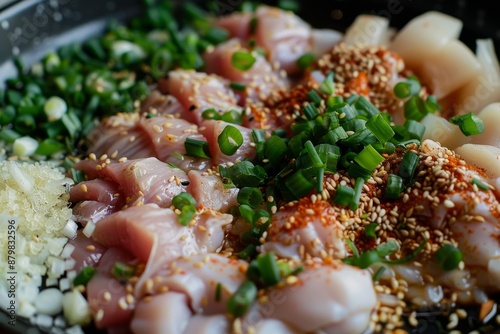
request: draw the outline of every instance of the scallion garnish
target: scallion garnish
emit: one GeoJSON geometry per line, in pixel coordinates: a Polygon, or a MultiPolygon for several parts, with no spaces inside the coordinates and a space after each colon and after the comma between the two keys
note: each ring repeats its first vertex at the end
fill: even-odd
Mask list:
{"type": "Polygon", "coordinates": [[[490,189],[488,185],[488,184],[483,183],[483,182],[476,178],[473,178],[472,181],[472,183],[476,185],[479,189],[484,190],[488,190],[490,189]]]}
{"type": "Polygon", "coordinates": [[[317,108],[312,103],[308,103],[302,110],[305,116],[308,120],[311,120],[315,118],[319,115],[319,112],[317,108]]]}
{"type": "Polygon", "coordinates": [[[219,135],[217,139],[218,144],[220,149],[223,154],[230,156],[236,153],[236,152],[243,143],[244,139],[239,129],[231,125],[227,125],[224,129],[219,135]]]}
{"type": "Polygon", "coordinates": [[[134,276],[136,272],[136,267],[120,261],[117,261],[114,265],[112,269],[111,274],[117,279],[121,281],[126,280],[134,276]]]}
{"type": "Polygon", "coordinates": [[[225,122],[234,124],[239,125],[243,124],[242,123],[242,116],[240,111],[233,109],[227,111],[222,114],[220,119],[225,122]]]}
{"type": "Polygon", "coordinates": [[[368,145],[359,153],[358,154],[354,159],[360,166],[368,170],[374,170],[379,164],[385,160],[383,156],[378,153],[373,147],[372,145],[368,145]]]}
{"type": "Polygon", "coordinates": [[[308,68],[316,61],[316,57],[314,54],[310,53],[305,53],[297,59],[296,63],[298,68],[302,70],[304,70],[308,68]]]}
{"type": "Polygon", "coordinates": [[[471,112],[467,114],[450,118],[449,121],[459,126],[460,129],[465,136],[469,136],[484,133],[484,124],[481,118],[471,112]]]}
{"type": "Polygon", "coordinates": [[[231,82],[229,86],[230,86],[231,89],[238,91],[245,91],[247,87],[245,84],[236,82],[231,82]]]}
{"type": "Polygon", "coordinates": [[[215,293],[215,300],[218,302],[220,302],[222,295],[222,285],[219,281],[216,286],[215,293]]]}
{"type": "Polygon", "coordinates": [[[376,238],[377,236],[376,231],[376,227],[377,229],[378,224],[374,223],[371,223],[365,226],[365,236],[369,237],[370,238],[376,238]]]}
{"type": "Polygon", "coordinates": [[[241,71],[245,71],[249,70],[253,66],[256,61],[256,58],[251,53],[244,51],[237,51],[233,53],[231,60],[232,66],[241,71]]]}
{"type": "Polygon", "coordinates": [[[359,96],[357,100],[355,101],[354,106],[357,110],[363,112],[361,113],[368,117],[372,117],[380,113],[380,112],[367,98],[363,96],[359,96]]]}
{"type": "Polygon", "coordinates": [[[264,144],[264,153],[265,157],[269,160],[270,165],[274,167],[278,167],[283,161],[285,157],[288,150],[287,146],[283,138],[276,135],[272,135],[264,144]]]}
{"type": "Polygon", "coordinates": [[[376,282],[378,281],[383,274],[387,268],[385,266],[381,266],[376,272],[373,277],[373,281],[376,282]]]}
{"type": "Polygon", "coordinates": [[[348,206],[354,196],[354,189],[348,186],[339,184],[333,199],[334,203],[335,203],[341,206],[348,206]]]}
{"type": "MultiPolygon", "coordinates": [[[[335,92],[334,85],[334,72],[330,71],[322,82],[319,87],[319,90],[323,93],[327,95],[331,95],[335,92]]],[[[343,101],[338,101],[341,102],[343,101]]]]}
{"type": "Polygon", "coordinates": [[[250,281],[244,281],[235,292],[229,299],[227,303],[227,309],[233,316],[238,317],[246,313],[249,308],[257,296],[258,289],[254,283],[250,281]]]}
{"type": "Polygon", "coordinates": [[[404,179],[409,179],[413,178],[414,173],[418,164],[419,159],[418,155],[412,152],[407,152],[403,157],[402,162],[401,162],[398,174],[400,176],[404,179]]]}
{"type": "Polygon", "coordinates": [[[190,193],[183,192],[173,197],[172,203],[177,209],[181,211],[178,217],[179,223],[184,226],[187,226],[191,222],[194,217],[196,213],[196,201],[190,193]]]}
{"type": "Polygon", "coordinates": [[[450,271],[456,268],[462,260],[462,255],[461,251],[451,244],[444,244],[437,250],[434,256],[440,268],[445,271],[450,271]]]}
{"type": "Polygon", "coordinates": [[[400,197],[403,186],[403,181],[401,177],[395,174],[389,174],[385,193],[385,197],[389,199],[397,199],[400,197]]]}
{"type": "Polygon", "coordinates": [[[352,209],[353,211],[357,209],[359,205],[359,202],[363,186],[365,182],[364,178],[358,177],[354,186],[354,193],[349,203],[349,207],[351,211],[352,209]]]}
{"type": "Polygon", "coordinates": [[[427,115],[428,111],[426,107],[425,103],[418,95],[414,95],[404,103],[404,115],[406,119],[412,119],[416,121],[420,121],[427,115]]]}
{"type": "Polygon", "coordinates": [[[86,286],[87,284],[95,274],[96,270],[91,266],[86,266],[84,267],[83,267],[79,274],[74,278],[73,282],[73,286],[86,286]]]}
{"type": "Polygon", "coordinates": [[[312,89],[306,94],[309,99],[315,106],[319,106],[321,103],[322,99],[318,92],[314,89],[312,89]]]}
{"type": "Polygon", "coordinates": [[[410,136],[410,138],[414,139],[421,140],[425,132],[425,126],[421,123],[419,122],[414,120],[408,119],[407,121],[406,119],[404,126],[407,130],[410,136]]]}
{"type": "Polygon", "coordinates": [[[203,119],[210,120],[220,120],[221,118],[221,117],[218,111],[213,108],[210,108],[203,111],[202,114],[203,119]]]}
{"type": "Polygon", "coordinates": [[[185,142],[184,145],[186,151],[186,155],[189,156],[201,158],[210,158],[211,156],[209,149],[209,145],[208,142],[194,139],[188,137],[185,142]]]}
{"type": "Polygon", "coordinates": [[[264,286],[272,286],[278,283],[281,279],[278,266],[275,257],[273,253],[265,253],[258,256],[256,260],[258,265],[260,274],[260,278],[264,286]]]}
{"type": "Polygon", "coordinates": [[[263,167],[256,165],[249,161],[241,161],[228,168],[227,168],[219,164],[219,172],[222,177],[230,179],[234,184],[235,186],[240,188],[246,186],[252,187],[256,187],[262,185],[267,176],[267,174],[263,167]]]}
{"type": "Polygon", "coordinates": [[[253,208],[257,208],[260,204],[262,202],[263,198],[262,192],[257,188],[255,187],[244,187],[239,190],[237,197],[237,200],[239,204],[244,204],[248,205],[253,208]]]}

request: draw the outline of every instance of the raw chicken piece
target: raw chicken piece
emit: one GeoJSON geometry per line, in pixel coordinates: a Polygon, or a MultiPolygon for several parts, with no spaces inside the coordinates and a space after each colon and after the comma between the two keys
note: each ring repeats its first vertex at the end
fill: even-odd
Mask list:
{"type": "Polygon", "coordinates": [[[73,245],[75,248],[70,257],[76,261],[73,270],[80,272],[83,267],[88,266],[96,266],[99,262],[103,254],[106,252],[107,248],[100,244],[87,237],[83,234],[82,229],[78,230],[75,238],[69,241],[69,244],[73,245]]]}
{"type": "Polygon", "coordinates": [[[226,313],[226,305],[229,298],[246,279],[245,271],[241,268],[246,268],[247,263],[241,260],[230,259],[226,257],[213,253],[210,254],[182,257],[170,263],[166,262],[163,265],[151,278],[150,292],[158,292],[168,288],[168,291],[182,292],[188,296],[188,305],[195,313],[207,315],[222,314],[226,313]],[[219,283],[222,290],[219,301],[216,300],[216,290],[219,283]]]}
{"type": "Polygon", "coordinates": [[[88,283],[86,287],[87,299],[92,313],[95,320],[95,324],[98,329],[104,329],[122,324],[128,322],[132,315],[135,304],[130,304],[126,302],[126,298],[127,292],[124,285],[121,284],[119,280],[112,275],[112,270],[116,262],[131,263],[135,259],[132,255],[120,248],[110,248],[104,254],[101,259],[97,268],[97,272],[88,283]]]}
{"type": "Polygon", "coordinates": [[[210,151],[213,163],[217,165],[237,160],[252,159],[255,154],[255,149],[252,145],[253,141],[252,130],[248,128],[222,121],[207,120],[202,123],[200,131],[207,139],[210,145],[210,151]],[[220,149],[218,142],[218,137],[229,124],[239,130],[243,137],[243,143],[233,155],[229,156],[223,153],[220,149]]]}
{"type": "Polygon", "coordinates": [[[316,57],[320,57],[326,53],[332,50],[334,46],[340,43],[344,37],[344,34],[338,31],[330,29],[313,29],[311,39],[311,53],[315,55],[316,57]]]}
{"type": "Polygon", "coordinates": [[[500,148],[500,131],[498,131],[497,125],[500,124],[500,102],[495,102],[488,105],[481,110],[478,114],[484,124],[484,131],[482,134],[478,134],[471,137],[472,143],[476,144],[489,145],[494,146],[500,148]]]}
{"type": "Polygon", "coordinates": [[[96,201],[86,200],[77,203],[73,208],[73,218],[75,222],[80,222],[84,227],[88,223],[96,223],[103,218],[108,215],[120,210],[122,206],[118,207],[104,203],[96,201]]]}
{"type": "Polygon", "coordinates": [[[385,45],[385,43],[388,39],[389,31],[389,19],[380,16],[366,15],[358,15],[355,20],[347,30],[342,41],[348,45],[361,46],[371,45],[376,46],[385,45]]]}
{"type": "Polygon", "coordinates": [[[176,98],[171,95],[166,95],[162,94],[159,90],[153,90],[147,98],[141,102],[141,110],[143,113],[163,116],[168,115],[172,115],[178,118],[184,112],[184,108],[179,102],[176,98]]]}
{"type": "Polygon", "coordinates": [[[216,75],[211,75],[191,70],[175,70],[170,72],[168,78],[164,80],[161,85],[162,92],[171,94],[183,105],[184,111],[180,117],[190,122],[199,125],[203,122],[202,112],[208,109],[213,108],[219,111],[225,112],[233,109],[241,112],[241,107],[238,106],[238,99],[229,87],[229,81],[216,75]]]}
{"type": "Polygon", "coordinates": [[[193,170],[188,173],[188,176],[190,183],[186,190],[188,192],[192,194],[198,205],[224,213],[228,212],[229,208],[237,204],[237,196],[239,189],[237,188],[225,188],[225,187],[220,176],[203,172],[193,170]]]}
{"type": "Polygon", "coordinates": [[[242,319],[243,325],[247,328],[256,324],[260,319],[277,319],[295,328],[300,332],[345,333],[361,333],[368,328],[371,313],[377,303],[371,275],[368,271],[346,265],[341,262],[335,262],[331,264],[315,264],[306,267],[305,271],[298,276],[298,282],[292,285],[287,284],[283,287],[273,287],[265,293],[270,298],[268,302],[258,303],[256,307],[242,319]]]}
{"type": "Polygon", "coordinates": [[[429,113],[423,118],[421,122],[425,127],[425,131],[422,137],[423,140],[429,139],[439,143],[444,147],[451,149],[455,149],[460,146],[470,142],[474,138],[467,137],[463,134],[458,126],[450,122],[445,118],[435,114],[429,113]]]}
{"type": "Polygon", "coordinates": [[[188,305],[187,295],[174,292],[169,292],[162,294],[156,295],[147,300],[143,300],[138,303],[135,310],[133,319],[131,323],[131,329],[133,333],[138,334],[184,334],[192,315],[188,305]]]}
{"type": "Polygon", "coordinates": [[[269,94],[274,91],[287,89],[288,83],[270,63],[261,55],[254,52],[253,55],[256,60],[252,67],[245,71],[237,69],[232,63],[232,58],[234,53],[240,51],[247,53],[251,51],[243,47],[238,39],[233,38],[219,45],[214,49],[204,54],[205,66],[204,71],[219,75],[233,82],[244,84],[246,88],[241,92],[236,91],[245,102],[248,98],[252,101],[265,100],[269,94]]]}
{"type": "Polygon", "coordinates": [[[282,321],[274,319],[264,319],[257,323],[252,329],[254,334],[265,334],[269,333],[278,334],[298,334],[302,332],[292,328],[288,325],[282,321]]]}
{"type": "Polygon", "coordinates": [[[124,203],[124,199],[117,184],[115,182],[106,180],[95,179],[93,180],[83,181],[72,187],[70,191],[70,201],[74,203],[86,200],[91,200],[110,205],[121,207],[124,203]]]}
{"type": "Polygon", "coordinates": [[[263,252],[275,252],[279,257],[291,258],[299,260],[309,256],[316,257],[345,258],[346,252],[342,227],[338,219],[338,214],[328,202],[320,200],[313,202],[307,196],[296,202],[292,205],[287,206],[273,215],[272,223],[268,231],[266,242],[261,246],[263,252]]]}
{"type": "Polygon", "coordinates": [[[230,333],[230,324],[228,318],[224,315],[220,314],[220,315],[205,316],[201,315],[194,315],[190,320],[187,327],[184,332],[184,334],[216,334],[230,333]]]}
{"type": "Polygon", "coordinates": [[[500,177],[500,148],[495,146],[488,145],[472,144],[465,144],[455,149],[456,153],[463,159],[470,164],[484,168],[487,175],[491,179],[495,178],[500,177]]]}

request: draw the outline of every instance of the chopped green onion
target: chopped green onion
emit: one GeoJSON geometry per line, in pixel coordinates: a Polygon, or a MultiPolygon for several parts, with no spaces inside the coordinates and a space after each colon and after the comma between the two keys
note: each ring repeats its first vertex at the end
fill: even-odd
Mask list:
{"type": "Polygon", "coordinates": [[[79,274],[73,279],[73,286],[86,286],[91,279],[95,275],[96,271],[92,266],[87,266],[83,267],[79,274]]]}
{"type": "Polygon", "coordinates": [[[340,158],[340,149],[338,146],[327,144],[321,144],[316,146],[316,150],[322,161],[325,162],[325,172],[334,173],[337,169],[337,165],[340,158]]]}
{"type": "Polygon", "coordinates": [[[211,26],[206,32],[203,36],[206,40],[216,45],[221,43],[225,41],[229,38],[229,33],[226,29],[219,27],[215,26],[211,26]]]}
{"type": "Polygon", "coordinates": [[[359,257],[359,252],[356,246],[352,240],[348,238],[346,238],[345,241],[347,245],[353,254],[354,257],[359,257]]]}
{"type": "Polygon", "coordinates": [[[371,103],[367,98],[363,96],[359,96],[355,103],[354,102],[354,107],[368,117],[372,117],[380,113],[380,110],[371,103]]]}
{"type": "Polygon", "coordinates": [[[425,132],[425,126],[421,123],[419,122],[414,120],[408,119],[407,121],[406,119],[404,126],[407,130],[410,136],[410,138],[414,139],[421,140],[425,132]]]}
{"type": "Polygon", "coordinates": [[[351,94],[350,96],[345,99],[345,102],[349,104],[353,104],[358,98],[359,97],[355,94],[351,94]]]}
{"type": "Polygon", "coordinates": [[[230,156],[236,153],[236,152],[241,146],[243,144],[244,138],[239,129],[231,125],[227,125],[224,129],[219,135],[217,139],[218,144],[220,149],[223,154],[230,156]]]}
{"type": "Polygon", "coordinates": [[[345,130],[341,127],[337,127],[337,128],[331,130],[321,138],[326,143],[331,144],[335,144],[339,141],[348,138],[348,136],[345,130]]]}
{"type": "Polygon", "coordinates": [[[358,154],[354,159],[360,166],[368,170],[374,170],[379,164],[385,160],[383,156],[382,156],[374,149],[372,145],[368,145],[359,153],[358,154]]]}
{"type": "Polygon", "coordinates": [[[178,217],[179,223],[184,226],[187,226],[191,222],[194,217],[196,213],[196,202],[192,195],[186,192],[182,192],[172,198],[172,203],[175,207],[181,211],[178,217]]]}
{"type": "Polygon", "coordinates": [[[285,180],[285,185],[290,192],[294,197],[294,199],[299,199],[303,197],[309,193],[313,189],[315,185],[307,178],[303,174],[300,169],[291,176],[285,180]]]}
{"type": "Polygon", "coordinates": [[[389,174],[385,193],[385,197],[391,199],[397,199],[400,197],[403,186],[403,181],[401,177],[395,174],[389,174]]]}
{"type": "MultiPolygon", "coordinates": [[[[331,95],[335,92],[334,85],[334,72],[330,71],[322,82],[319,87],[319,90],[323,93],[327,95],[331,95]]],[[[338,100],[334,102],[343,102],[338,100]]]]}
{"type": "Polygon", "coordinates": [[[324,167],[324,163],[323,162],[319,156],[314,146],[310,140],[308,140],[304,145],[312,162],[314,166],[320,168],[320,167],[324,167]]]}
{"type": "Polygon", "coordinates": [[[379,280],[387,268],[385,266],[381,266],[376,272],[373,277],[373,281],[375,282],[379,281],[379,280]]]}
{"type": "Polygon", "coordinates": [[[249,28],[249,33],[250,35],[254,35],[256,32],[258,24],[258,18],[254,16],[250,21],[249,28]]]}
{"type": "Polygon", "coordinates": [[[211,108],[204,110],[202,113],[202,118],[208,120],[220,120],[221,118],[220,114],[213,108],[211,108]]]}
{"type": "Polygon", "coordinates": [[[237,200],[239,204],[244,204],[248,205],[253,208],[257,208],[260,204],[262,202],[263,198],[262,192],[257,188],[255,187],[244,187],[239,190],[237,197],[237,200]]]}
{"type": "Polygon", "coordinates": [[[242,218],[246,221],[250,223],[252,223],[254,219],[254,213],[255,215],[254,209],[250,206],[246,204],[240,204],[238,208],[239,213],[242,218]]]}
{"type": "Polygon", "coordinates": [[[276,135],[272,135],[264,144],[264,156],[268,159],[271,166],[276,167],[280,165],[283,161],[285,157],[288,150],[287,145],[284,140],[284,139],[276,135]]]}
{"type": "Polygon", "coordinates": [[[395,152],[396,147],[393,143],[389,142],[387,142],[384,144],[383,144],[379,142],[377,143],[373,143],[372,146],[378,151],[376,152],[383,153],[391,154],[395,152]]]}
{"type": "Polygon", "coordinates": [[[242,123],[242,117],[241,112],[238,111],[234,109],[230,109],[232,110],[227,111],[222,114],[220,119],[225,122],[234,124],[239,125],[243,124],[242,123]]]}
{"type": "Polygon", "coordinates": [[[357,209],[359,205],[359,202],[363,186],[365,182],[364,178],[358,177],[355,184],[354,189],[354,193],[349,203],[349,206],[350,210],[354,210],[353,211],[357,209]]]}
{"type": "Polygon", "coordinates": [[[0,126],[4,126],[10,124],[14,119],[16,115],[16,111],[14,107],[12,105],[8,105],[3,108],[0,108],[0,126]]]}
{"type": "Polygon", "coordinates": [[[45,156],[49,156],[64,149],[64,145],[58,141],[55,140],[50,138],[48,138],[39,143],[37,150],[35,152],[36,154],[45,156]]]}
{"type": "Polygon", "coordinates": [[[37,140],[29,136],[25,136],[23,137],[17,138],[14,140],[13,147],[13,154],[19,157],[28,157],[35,153],[37,149],[39,144],[37,140]]]}
{"type": "Polygon", "coordinates": [[[370,238],[376,238],[377,236],[376,231],[376,227],[377,229],[378,224],[374,223],[371,223],[365,226],[365,236],[369,237],[370,238]]]}
{"type": "Polygon", "coordinates": [[[314,54],[310,53],[306,53],[304,54],[298,58],[296,63],[299,69],[304,70],[308,68],[316,61],[316,57],[314,54]]]}
{"type": "Polygon", "coordinates": [[[67,130],[71,138],[76,138],[77,134],[81,129],[81,122],[80,120],[72,110],[70,110],[64,114],[61,118],[62,123],[63,123],[67,130]]]}
{"type": "Polygon", "coordinates": [[[488,185],[488,184],[483,183],[483,182],[476,178],[473,178],[472,181],[472,183],[476,185],[479,189],[484,190],[488,190],[490,189],[488,185]]]}
{"type": "Polygon", "coordinates": [[[484,133],[484,124],[481,118],[471,112],[467,114],[450,118],[449,121],[459,126],[460,129],[465,136],[469,136],[484,133]]]}
{"type": "Polygon", "coordinates": [[[412,152],[407,152],[403,157],[399,170],[398,175],[402,177],[404,179],[412,179],[419,161],[419,156],[416,154],[412,152]]]}
{"type": "Polygon", "coordinates": [[[411,95],[411,84],[407,82],[398,82],[394,87],[394,95],[399,98],[402,99],[409,97],[411,95]]]}
{"type": "Polygon", "coordinates": [[[246,246],[243,250],[236,254],[239,259],[248,260],[254,257],[256,253],[256,246],[252,244],[246,246]]]}
{"type": "Polygon", "coordinates": [[[462,260],[462,255],[461,251],[454,246],[450,244],[444,244],[437,250],[434,256],[440,268],[445,271],[450,271],[456,268],[462,260]]]}
{"type": "Polygon", "coordinates": [[[184,145],[186,151],[186,155],[189,156],[201,158],[210,158],[211,156],[209,149],[209,142],[193,139],[188,137],[185,142],[184,145]]]}
{"type": "Polygon", "coordinates": [[[249,308],[257,296],[258,289],[254,283],[250,281],[245,281],[247,282],[242,283],[232,296],[229,299],[227,303],[227,309],[233,316],[238,317],[246,313],[249,308]]]}
{"type": "Polygon", "coordinates": [[[312,103],[308,103],[302,110],[305,116],[308,120],[312,120],[316,118],[319,114],[319,112],[317,108],[312,103]]]}
{"type": "Polygon", "coordinates": [[[256,59],[251,53],[243,51],[237,51],[233,53],[231,60],[233,67],[241,71],[245,71],[249,70],[253,66],[256,61],[256,59]]]}
{"type": "Polygon", "coordinates": [[[361,178],[365,180],[367,180],[371,177],[372,173],[372,170],[369,170],[362,167],[358,164],[358,163],[354,162],[348,166],[348,172],[350,177],[355,178],[361,178]]]}
{"type": "Polygon", "coordinates": [[[249,161],[241,161],[228,168],[219,165],[219,172],[222,177],[230,179],[234,184],[235,186],[240,188],[245,186],[254,187],[262,185],[267,176],[267,174],[262,166],[256,165],[249,161]]]}
{"type": "Polygon", "coordinates": [[[406,119],[412,119],[417,121],[421,121],[427,114],[428,112],[424,102],[418,95],[413,95],[410,99],[405,102],[404,107],[404,114],[406,119]]]}
{"type": "Polygon", "coordinates": [[[348,186],[339,184],[336,192],[333,199],[334,203],[335,203],[341,206],[348,206],[354,196],[354,189],[348,186]]]}
{"type": "Polygon", "coordinates": [[[279,271],[277,264],[276,259],[273,253],[268,253],[264,254],[260,254],[257,258],[257,262],[260,270],[261,280],[265,286],[272,286],[278,283],[281,279],[279,271]]]}
{"type": "Polygon", "coordinates": [[[236,82],[231,82],[229,86],[232,89],[238,91],[245,91],[247,87],[245,84],[236,82]]]}
{"type": "Polygon", "coordinates": [[[136,267],[125,263],[120,261],[117,261],[113,267],[111,273],[113,276],[119,280],[126,280],[134,276],[136,272],[136,267]]]}
{"type": "Polygon", "coordinates": [[[218,303],[219,302],[221,301],[222,293],[222,285],[219,281],[216,286],[215,293],[215,299],[218,303]]]}
{"type": "Polygon", "coordinates": [[[306,94],[309,99],[314,105],[319,106],[321,103],[322,99],[318,92],[314,89],[312,89],[306,94]]]}
{"type": "Polygon", "coordinates": [[[384,144],[394,136],[394,132],[390,125],[388,121],[384,119],[383,113],[380,113],[375,115],[368,120],[365,125],[375,136],[380,143],[384,144]]]}
{"type": "Polygon", "coordinates": [[[277,6],[282,9],[286,11],[298,12],[300,9],[300,5],[299,1],[295,0],[279,0],[277,6]]]}

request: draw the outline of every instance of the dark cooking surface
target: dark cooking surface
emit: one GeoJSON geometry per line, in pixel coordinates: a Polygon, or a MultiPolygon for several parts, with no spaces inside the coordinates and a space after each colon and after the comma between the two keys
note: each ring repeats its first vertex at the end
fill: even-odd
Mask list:
{"type": "MultiPolygon", "coordinates": [[[[13,68],[9,60],[12,56],[12,52],[19,52],[27,63],[31,63],[48,51],[59,45],[82,40],[89,36],[98,34],[104,30],[106,24],[111,18],[126,19],[141,11],[141,0],[51,0],[52,4],[44,0],[0,1],[0,6],[7,2],[12,4],[4,9],[0,8],[0,87],[4,78],[14,75],[13,68]]],[[[386,1],[370,0],[310,0],[301,2],[302,6],[301,16],[316,27],[343,30],[349,26],[358,14],[367,13],[389,17],[392,26],[400,28],[413,17],[429,10],[437,10],[457,17],[465,23],[460,39],[474,50],[476,38],[493,38],[495,43],[497,52],[500,56],[500,21],[497,21],[496,1],[477,0],[473,1],[459,0],[438,0],[430,1],[408,0],[390,0],[386,1]]],[[[38,329],[32,328],[18,319],[16,327],[6,326],[7,316],[0,311],[0,333],[41,333],[38,329]]],[[[435,324],[438,317],[435,313],[430,312],[422,316],[419,328],[412,329],[411,333],[439,333],[439,326],[435,324]]],[[[234,4],[240,4],[242,0],[216,0],[219,9],[218,14],[223,16],[236,9],[234,4]]],[[[469,330],[483,326],[476,321],[471,321],[471,327],[463,329],[465,333],[469,330]]],[[[500,333],[500,329],[490,326],[481,333],[500,333]]],[[[477,308],[469,311],[470,314],[477,312],[477,308]]],[[[274,5],[277,1],[264,1],[274,5]]]]}

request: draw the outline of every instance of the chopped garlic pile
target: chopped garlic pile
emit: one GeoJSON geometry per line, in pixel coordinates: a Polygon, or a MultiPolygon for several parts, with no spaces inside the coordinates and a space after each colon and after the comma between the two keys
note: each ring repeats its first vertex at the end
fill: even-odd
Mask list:
{"type": "Polygon", "coordinates": [[[15,287],[17,316],[30,319],[32,323],[45,327],[57,326],[58,323],[62,325],[66,322],[62,314],[65,299],[73,294],[71,280],[77,275],[73,269],[75,262],[70,256],[75,247],[66,242],[76,234],[77,224],[71,220],[72,212],[69,206],[69,190],[73,182],[57,169],[37,162],[35,163],[8,161],[1,161],[0,166],[0,308],[6,310],[10,302],[9,291],[10,283],[7,282],[8,273],[16,272],[15,287]],[[9,246],[15,243],[15,253],[9,253],[9,246]],[[12,255],[15,255],[14,268],[12,264],[12,255]],[[8,225],[15,225],[15,234],[12,233],[13,228],[8,225]]]}

